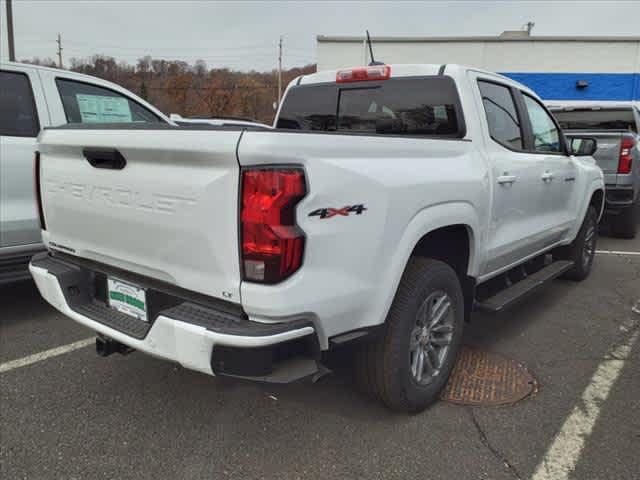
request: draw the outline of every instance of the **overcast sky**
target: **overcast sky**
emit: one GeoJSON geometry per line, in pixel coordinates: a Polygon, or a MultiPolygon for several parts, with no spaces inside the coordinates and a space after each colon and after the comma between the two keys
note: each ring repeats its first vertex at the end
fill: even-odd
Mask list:
{"type": "MultiPolygon", "coordinates": [[[[618,1],[516,1],[348,1],[237,1],[233,2],[174,0],[13,0],[17,59],[55,57],[57,32],[62,34],[64,59],[103,54],[133,63],[146,54],[157,58],[180,59],[192,63],[199,58],[205,60],[210,67],[221,66],[245,70],[270,70],[276,66],[278,36],[284,36],[284,63],[287,68],[316,61],[315,35],[362,35],[367,27],[374,35],[415,36],[456,36],[497,35],[507,29],[520,29],[528,21],[535,22],[533,35],[640,35],[640,0],[618,1]]],[[[2,46],[6,53],[6,25],[4,0],[0,0],[2,11],[2,46]]]]}

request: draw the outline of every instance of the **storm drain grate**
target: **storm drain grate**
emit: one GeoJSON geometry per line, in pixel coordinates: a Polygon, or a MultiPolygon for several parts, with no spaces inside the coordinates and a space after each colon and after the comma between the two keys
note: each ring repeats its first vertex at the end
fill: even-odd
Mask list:
{"type": "Polygon", "coordinates": [[[494,405],[512,404],[523,399],[537,389],[537,382],[531,374],[515,361],[494,353],[484,351],[468,346],[462,346],[454,369],[446,386],[441,395],[441,399],[455,404],[487,406],[494,405]]]}

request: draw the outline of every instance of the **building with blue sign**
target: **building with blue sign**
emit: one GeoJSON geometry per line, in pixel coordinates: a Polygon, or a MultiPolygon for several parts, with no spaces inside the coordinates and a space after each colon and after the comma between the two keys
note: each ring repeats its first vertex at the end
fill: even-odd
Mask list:
{"type": "MultiPolygon", "coordinates": [[[[593,101],[640,102],[640,37],[548,37],[530,36],[526,32],[507,32],[497,37],[373,37],[375,58],[388,63],[454,63],[472,66],[504,74],[530,87],[546,101],[588,102],[593,101]]],[[[363,37],[339,37],[317,36],[318,70],[365,65],[371,60],[363,37]]]]}

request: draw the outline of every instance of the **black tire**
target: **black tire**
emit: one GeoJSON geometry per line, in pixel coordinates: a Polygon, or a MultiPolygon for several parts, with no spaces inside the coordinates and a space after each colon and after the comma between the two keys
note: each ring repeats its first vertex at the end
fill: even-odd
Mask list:
{"type": "Polygon", "coordinates": [[[640,200],[638,202],[629,208],[621,212],[618,216],[613,219],[612,229],[615,236],[627,239],[632,239],[636,237],[638,226],[640,219],[640,200]]]}
{"type": "MultiPolygon", "coordinates": [[[[462,289],[457,274],[448,264],[435,260],[416,257],[411,258],[406,268],[386,320],[385,331],[378,339],[362,344],[356,355],[355,370],[357,383],[368,393],[380,399],[392,410],[411,413],[418,413],[437,400],[451,373],[460,347],[464,322],[464,301],[462,289]],[[425,370],[439,362],[439,368],[432,369],[430,376],[417,380],[410,361],[418,354],[418,350],[411,352],[411,344],[416,349],[423,349],[425,370]],[[444,321],[432,332],[416,334],[416,330],[422,331],[426,328],[418,325],[416,321],[423,317],[430,324],[428,313],[434,312],[434,317],[438,317],[438,312],[445,309],[439,317],[446,317],[446,334],[444,321]],[[446,347],[435,345],[439,335],[443,335],[449,343],[446,347]],[[434,358],[424,352],[430,348],[434,348],[434,358]]],[[[420,378],[424,370],[420,362],[420,378]]]]}
{"type": "Polygon", "coordinates": [[[570,260],[574,262],[574,266],[561,276],[563,278],[575,281],[582,281],[589,275],[595,255],[598,235],[598,215],[594,207],[590,206],[588,209],[578,234],[573,243],[565,247],[562,247],[556,250],[553,255],[555,260],[570,260]]]}

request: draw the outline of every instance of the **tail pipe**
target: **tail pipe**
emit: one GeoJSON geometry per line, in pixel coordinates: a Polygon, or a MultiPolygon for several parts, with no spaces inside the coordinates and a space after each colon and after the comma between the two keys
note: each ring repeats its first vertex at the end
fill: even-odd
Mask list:
{"type": "Polygon", "coordinates": [[[126,355],[133,352],[134,349],[112,339],[107,337],[101,336],[96,337],[96,353],[102,357],[106,357],[114,353],[118,353],[122,355],[126,355]]]}

